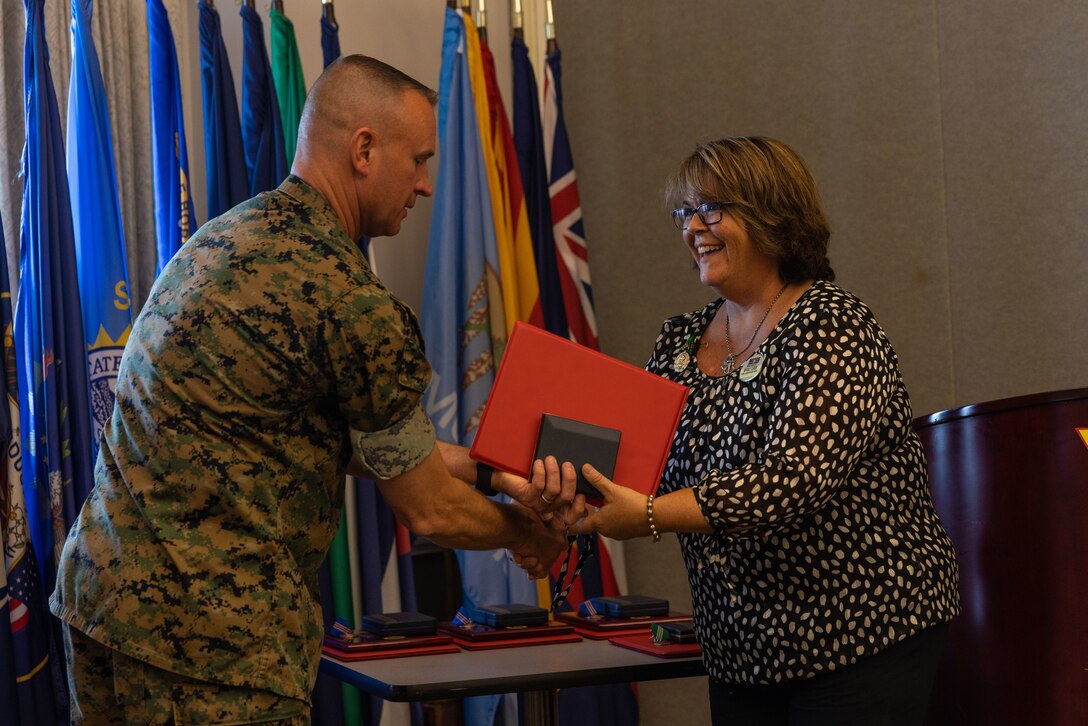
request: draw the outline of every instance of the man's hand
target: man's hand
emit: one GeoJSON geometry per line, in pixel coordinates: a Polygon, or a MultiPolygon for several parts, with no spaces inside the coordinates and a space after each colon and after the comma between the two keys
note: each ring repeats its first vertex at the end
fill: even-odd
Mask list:
{"type": "Polygon", "coordinates": [[[577,479],[574,465],[565,461],[561,466],[554,457],[549,456],[542,460],[536,460],[533,464],[530,481],[509,473],[496,471],[492,484],[495,489],[504,493],[523,506],[537,513],[544,522],[554,521],[556,513],[563,514],[574,501],[577,479]]]}
{"type": "Polygon", "coordinates": [[[525,521],[521,540],[510,549],[516,564],[527,572],[530,578],[537,579],[547,577],[552,564],[566,548],[567,543],[564,528],[555,526],[551,523],[542,521],[532,512],[523,509],[525,521]]]}

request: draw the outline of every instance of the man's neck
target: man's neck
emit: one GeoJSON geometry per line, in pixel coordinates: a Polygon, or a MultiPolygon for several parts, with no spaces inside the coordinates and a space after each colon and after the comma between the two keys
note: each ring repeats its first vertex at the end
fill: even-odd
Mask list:
{"type": "Polygon", "coordinates": [[[308,163],[297,159],[292,167],[291,173],[302,179],[324,197],[339,221],[344,231],[350,239],[358,239],[362,234],[362,221],[359,207],[349,184],[345,184],[334,175],[323,172],[321,165],[308,163]]]}

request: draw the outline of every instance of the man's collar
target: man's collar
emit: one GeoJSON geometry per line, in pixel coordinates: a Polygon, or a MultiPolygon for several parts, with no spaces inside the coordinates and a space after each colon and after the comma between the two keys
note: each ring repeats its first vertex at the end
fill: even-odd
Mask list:
{"type": "Polygon", "coordinates": [[[350,239],[344,229],[341,221],[326,198],[316,189],[300,177],[291,174],[278,186],[277,191],[285,194],[311,209],[314,223],[328,228],[335,236],[340,238],[345,243],[345,247],[366,260],[355,241],[350,239]]]}

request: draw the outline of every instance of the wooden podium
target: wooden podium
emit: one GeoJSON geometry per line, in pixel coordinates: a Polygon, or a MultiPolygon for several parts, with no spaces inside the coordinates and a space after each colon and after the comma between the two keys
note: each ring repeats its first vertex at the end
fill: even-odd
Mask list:
{"type": "Polygon", "coordinates": [[[1088,448],[1076,430],[1088,426],[1088,388],[1014,398],[959,408],[914,420],[927,455],[931,489],[936,509],[956,548],[960,569],[963,614],[951,624],[947,650],[936,680],[928,723],[952,726],[1034,724],[1081,726],[1088,723],[1088,448]]]}

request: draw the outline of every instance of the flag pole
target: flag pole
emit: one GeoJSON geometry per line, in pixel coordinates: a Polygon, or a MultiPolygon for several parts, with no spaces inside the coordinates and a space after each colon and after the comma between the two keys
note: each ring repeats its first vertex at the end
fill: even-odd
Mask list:
{"type": "Polygon", "coordinates": [[[333,0],[322,0],[323,16],[329,22],[335,25],[336,21],[334,9],[333,0]]]}
{"type": "Polygon", "coordinates": [[[279,13],[284,14],[283,0],[272,0],[272,9],[276,10],[279,13]]]}
{"type": "Polygon", "coordinates": [[[555,27],[552,2],[551,0],[546,0],[546,13],[545,34],[547,43],[546,52],[550,54],[558,51],[558,45],[555,33],[555,27]]]}

